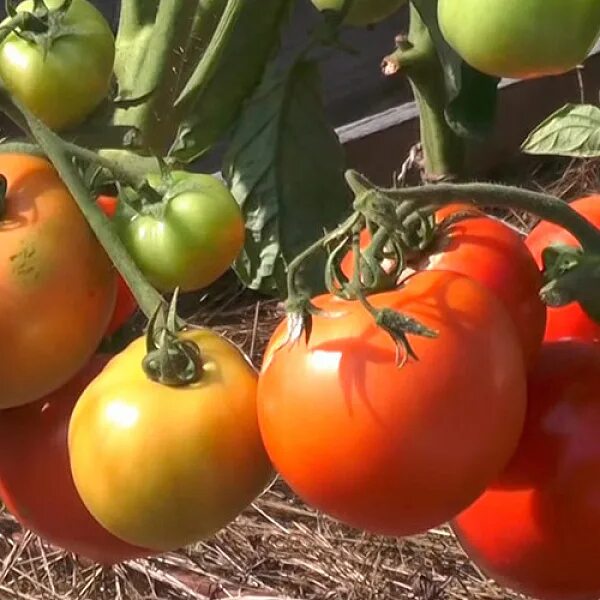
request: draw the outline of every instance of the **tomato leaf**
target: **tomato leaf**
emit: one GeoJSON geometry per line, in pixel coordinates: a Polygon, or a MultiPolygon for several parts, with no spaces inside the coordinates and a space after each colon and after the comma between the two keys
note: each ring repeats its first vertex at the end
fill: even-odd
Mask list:
{"type": "Polygon", "coordinates": [[[496,115],[499,79],[482,74],[463,62],[461,66],[460,88],[454,98],[450,101],[446,110],[446,120],[454,131],[461,136],[481,140],[490,134],[494,124],[496,115]]]}
{"type": "Polygon", "coordinates": [[[568,104],[552,114],[537,127],[527,138],[522,146],[523,153],[539,155],[556,155],[581,158],[591,158],[600,156],[600,107],[591,105],[573,104],[568,104]]]}
{"type": "MultiPolygon", "coordinates": [[[[342,146],[325,116],[320,89],[320,79],[317,63],[300,60],[282,74],[271,69],[243,111],[224,163],[223,174],[233,194],[243,211],[246,222],[246,245],[234,267],[240,279],[251,288],[269,294],[287,296],[286,271],[290,260],[323,235],[324,230],[332,229],[351,211],[351,193],[344,180],[345,161],[342,146]]],[[[302,285],[313,294],[324,290],[324,266],[327,258],[323,251],[302,273],[302,285]]]]}

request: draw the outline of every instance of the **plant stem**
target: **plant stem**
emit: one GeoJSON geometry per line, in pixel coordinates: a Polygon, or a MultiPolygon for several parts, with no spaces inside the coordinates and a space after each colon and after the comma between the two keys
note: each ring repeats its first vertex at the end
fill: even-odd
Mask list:
{"type": "Polygon", "coordinates": [[[419,111],[420,118],[421,140],[425,162],[425,179],[434,181],[459,178],[464,174],[466,150],[464,141],[449,126],[445,117],[447,98],[444,72],[431,36],[417,9],[410,3],[410,26],[407,44],[403,44],[396,52],[385,59],[384,73],[393,74],[400,69],[405,73],[411,85],[419,111]]]}
{"type": "Polygon", "coordinates": [[[353,227],[361,218],[360,213],[353,213],[350,217],[343,222],[339,227],[322,238],[313,243],[301,253],[294,258],[289,265],[287,275],[288,299],[294,300],[299,295],[296,284],[296,277],[301,266],[308,258],[320,250],[327,247],[328,244],[349,234],[353,227]]]}
{"type": "Polygon", "coordinates": [[[155,313],[159,305],[165,302],[163,298],[146,280],[132,259],[99,207],[92,201],[89,191],[79,177],[72,164],[70,154],[63,141],[32,114],[18,104],[15,100],[11,100],[23,114],[34,138],[57,170],[61,178],[69,190],[92,229],[117,269],[124,278],[134,295],[140,307],[149,319],[155,313]]]}
{"type": "Polygon", "coordinates": [[[0,44],[16,29],[21,27],[26,24],[27,21],[30,17],[29,13],[22,12],[7,20],[1,28],[0,26],[0,44]]]}
{"type": "Polygon", "coordinates": [[[465,203],[465,199],[478,206],[493,206],[525,211],[542,219],[556,224],[569,231],[579,242],[584,250],[600,255],[600,231],[589,221],[577,212],[564,201],[549,195],[509,186],[486,183],[454,184],[441,183],[436,185],[386,190],[379,190],[384,194],[397,200],[410,200],[416,203],[437,206],[443,206],[459,200],[465,203]]]}

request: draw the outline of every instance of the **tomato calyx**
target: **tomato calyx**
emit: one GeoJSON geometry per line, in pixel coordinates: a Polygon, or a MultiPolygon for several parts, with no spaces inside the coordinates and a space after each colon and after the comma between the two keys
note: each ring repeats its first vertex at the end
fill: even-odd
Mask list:
{"type": "Polygon", "coordinates": [[[546,248],[542,255],[544,266],[544,278],[546,283],[540,292],[541,299],[549,306],[554,308],[565,306],[574,302],[578,302],[586,313],[595,321],[600,323],[600,256],[569,245],[553,245],[546,248]]]}
{"type": "Polygon", "coordinates": [[[176,306],[178,295],[177,289],[165,317],[164,312],[164,307],[160,305],[149,322],[146,337],[146,345],[147,353],[142,362],[142,368],[149,379],[158,383],[171,387],[183,387],[197,383],[202,379],[203,367],[202,355],[198,345],[194,341],[181,339],[178,334],[182,328],[181,322],[176,313],[176,306]],[[162,322],[159,326],[159,318],[162,322]]]}
{"type": "Polygon", "coordinates": [[[75,33],[72,27],[67,27],[64,23],[65,17],[71,6],[73,0],[66,0],[56,9],[49,9],[44,0],[33,0],[34,7],[32,11],[22,12],[23,17],[18,20],[19,15],[14,4],[14,0],[6,0],[5,4],[7,14],[18,21],[8,25],[7,29],[26,41],[39,45],[42,49],[45,56],[57,39],[75,33]]]}

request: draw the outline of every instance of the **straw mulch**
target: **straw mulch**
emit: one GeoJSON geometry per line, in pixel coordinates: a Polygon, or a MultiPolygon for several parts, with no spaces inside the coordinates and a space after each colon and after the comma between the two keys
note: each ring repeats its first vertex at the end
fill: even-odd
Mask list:
{"type": "MultiPolygon", "coordinates": [[[[466,558],[446,527],[409,539],[395,539],[371,536],[355,531],[317,513],[300,502],[281,481],[276,481],[264,495],[229,527],[214,538],[197,546],[149,560],[132,561],[109,569],[103,569],[47,546],[32,533],[24,531],[4,510],[0,515],[0,599],[47,600],[122,600],[179,599],[214,600],[222,598],[243,598],[247,600],[297,599],[374,600],[418,599],[423,600],[509,599],[518,597],[488,581],[466,558]]],[[[245,349],[258,365],[266,342],[283,313],[278,303],[244,292],[230,275],[224,278],[200,303],[197,297],[182,298],[182,315],[221,331],[245,349]]],[[[529,187],[546,189],[568,199],[599,189],[600,161],[572,162],[553,159],[518,165],[524,172],[512,171],[514,177],[529,187]]],[[[528,230],[533,222],[513,213],[510,220],[528,230]]]]}

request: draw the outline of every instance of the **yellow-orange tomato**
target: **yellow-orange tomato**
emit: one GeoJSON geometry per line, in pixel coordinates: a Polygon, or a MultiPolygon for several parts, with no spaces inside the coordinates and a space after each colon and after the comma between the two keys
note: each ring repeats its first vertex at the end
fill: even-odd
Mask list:
{"type": "Polygon", "coordinates": [[[8,186],[4,209],[0,216],[0,409],[29,403],[47,395],[69,381],[91,358],[106,329],[114,307],[116,290],[115,270],[69,192],[50,163],[41,158],[18,154],[0,154],[0,174],[6,178],[8,186]]]}
{"type": "Polygon", "coordinates": [[[132,544],[158,550],[173,550],[210,536],[234,520],[264,489],[272,476],[272,468],[264,449],[259,430],[256,407],[257,374],[238,349],[222,337],[208,330],[195,330],[181,336],[199,345],[203,361],[202,380],[197,383],[182,387],[168,387],[150,380],[145,374],[141,365],[146,349],[145,340],[140,338],[114,358],[82,394],[72,414],[69,429],[70,462],[75,485],[87,509],[112,534],[132,544]]]}

